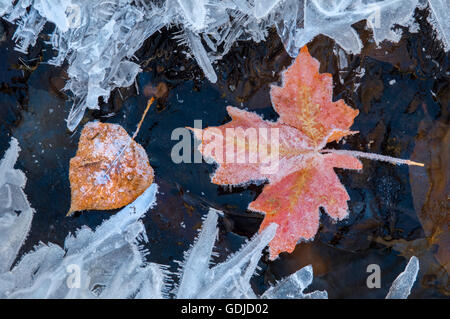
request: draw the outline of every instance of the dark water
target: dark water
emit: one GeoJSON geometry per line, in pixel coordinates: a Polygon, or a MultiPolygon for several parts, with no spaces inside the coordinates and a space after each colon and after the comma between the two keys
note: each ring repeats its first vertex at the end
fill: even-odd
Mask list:
{"type": "MultiPolygon", "coordinates": [[[[335,85],[334,99],[342,98],[351,106],[361,111],[352,128],[361,132],[335,147],[376,153],[425,162],[426,168],[395,166],[386,163],[363,160],[363,172],[336,170],[351,197],[349,219],[335,224],[323,213],[318,234],[312,242],[300,243],[292,254],[281,254],[280,258],[270,263],[266,253],[260,263],[260,275],[253,279],[255,291],[261,292],[270,284],[309,264],[313,265],[315,276],[313,289],[327,289],[330,298],[384,298],[392,281],[404,268],[409,257],[415,255],[419,257],[421,268],[411,298],[446,298],[450,295],[449,278],[450,244],[448,208],[449,105],[450,101],[449,60],[425,19],[426,12],[417,12],[421,32],[413,34],[406,31],[398,44],[384,43],[378,49],[362,22],[355,25],[365,44],[361,54],[347,56],[347,66],[338,60],[336,43],[321,35],[308,45],[312,55],[321,62],[321,72],[332,72],[335,85]],[[368,264],[380,264],[382,273],[380,289],[368,289],[366,284],[368,264]]],[[[161,82],[167,86],[168,94],[152,106],[136,140],[147,150],[160,189],[157,206],[144,219],[149,239],[150,261],[170,265],[172,271],[196,235],[202,219],[210,207],[225,211],[224,217],[220,219],[220,235],[217,245],[221,261],[258,230],[263,216],[246,210],[247,205],[261,192],[262,186],[228,189],[212,184],[209,178],[215,166],[206,164],[174,164],[169,156],[175,142],[169,138],[173,129],[193,125],[195,119],[203,119],[203,126],[216,126],[229,122],[225,107],[231,105],[246,108],[263,115],[267,119],[277,119],[269,98],[269,85],[280,80],[280,72],[292,62],[276,35],[272,33],[264,44],[241,43],[215,66],[219,79],[216,84],[209,83],[192,60],[188,60],[170,37],[172,32],[165,30],[147,41],[137,55],[144,70],[137,78],[138,90],[134,87],[114,91],[108,103],[102,103],[100,111],[87,112],[83,124],[93,119],[120,124],[129,132],[133,132],[147,103],[146,93],[161,82]]],[[[17,138],[22,149],[17,166],[25,172],[28,179],[25,191],[36,213],[30,235],[21,251],[26,252],[39,242],[52,242],[62,245],[67,234],[84,225],[94,227],[110,216],[111,212],[86,212],[70,218],[64,217],[70,206],[70,188],[68,178],[69,161],[76,151],[81,125],[74,134],[67,130],[65,120],[68,114],[70,102],[65,94],[61,92],[66,76],[64,69],[44,64],[54,53],[43,43],[45,35],[28,55],[16,53],[10,40],[14,28],[3,23],[4,34],[0,46],[2,61],[0,68],[0,157],[4,152],[12,135],[17,138]]]]}

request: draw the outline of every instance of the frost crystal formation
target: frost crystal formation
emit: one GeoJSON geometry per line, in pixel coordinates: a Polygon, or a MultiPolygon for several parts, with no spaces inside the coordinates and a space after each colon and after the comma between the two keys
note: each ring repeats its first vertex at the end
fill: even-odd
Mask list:
{"type": "MultiPolygon", "coordinates": [[[[228,260],[213,267],[209,267],[213,253],[214,243],[218,233],[217,227],[218,211],[211,209],[206,219],[196,242],[191,249],[185,254],[185,258],[180,275],[180,284],[176,291],[176,297],[185,299],[192,298],[208,299],[215,298],[234,298],[238,299],[249,298],[257,298],[250,285],[250,279],[255,273],[263,250],[275,235],[277,226],[273,223],[256,236],[236,253],[228,258],[228,260]]],[[[312,266],[308,265],[286,278],[276,286],[269,289],[263,294],[262,298],[313,298],[322,299],[327,298],[327,293],[319,290],[309,294],[303,294],[303,290],[311,284],[313,277],[312,266]]]]}
{"type": "Polygon", "coordinates": [[[8,270],[11,266],[27,236],[30,229],[34,211],[30,206],[23,190],[26,182],[26,177],[20,170],[14,169],[20,150],[17,140],[13,138],[8,149],[0,163],[0,257],[0,274],[8,270]]]}
{"type": "Polygon", "coordinates": [[[365,19],[372,30],[377,44],[384,40],[398,41],[401,33],[393,29],[394,25],[412,26],[414,8],[428,6],[431,12],[430,19],[446,49],[450,50],[450,23],[447,15],[450,10],[450,2],[445,0],[293,0],[110,0],[0,0],[0,16],[18,26],[13,37],[17,44],[16,50],[26,53],[29,47],[34,45],[46,22],[53,23],[55,27],[50,39],[50,44],[59,54],[47,63],[59,66],[67,60],[69,79],[65,87],[72,95],[72,108],[67,121],[68,129],[74,130],[82,118],[86,108],[98,109],[98,98],[108,99],[111,91],[118,87],[127,87],[133,84],[137,74],[141,71],[139,65],[131,61],[145,40],[163,27],[176,26],[181,30],[176,36],[181,44],[188,47],[187,54],[195,59],[211,82],[217,82],[217,76],[212,65],[224,56],[237,40],[251,40],[258,42],[265,40],[269,27],[275,27],[289,54],[294,57],[298,54],[298,50],[319,34],[324,34],[332,38],[347,52],[359,53],[361,49],[361,41],[351,25],[365,19]]]}
{"type": "Polygon", "coordinates": [[[396,278],[392,284],[390,289],[385,299],[406,299],[410,294],[412,288],[416,280],[419,270],[419,261],[417,257],[413,256],[410,259],[404,271],[396,278]]]}

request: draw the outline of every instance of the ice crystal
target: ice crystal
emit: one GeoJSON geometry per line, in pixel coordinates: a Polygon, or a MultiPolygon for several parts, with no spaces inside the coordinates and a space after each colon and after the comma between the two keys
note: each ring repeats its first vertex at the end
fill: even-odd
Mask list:
{"type": "MultiPolygon", "coordinates": [[[[0,274],[0,298],[154,298],[163,298],[165,291],[165,269],[157,264],[144,262],[146,253],[140,244],[146,241],[145,230],[142,223],[139,219],[154,203],[157,188],[154,183],[134,202],[105,222],[94,231],[86,227],[79,230],[74,236],[70,235],[66,238],[64,248],[52,243],[46,245],[41,243],[32,251],[25,254],[13,268],[9,270],[9,262],[0,274]]],[[[22,228],[13,224],[10,231],[17,236],[24,237],[28,233],[22,228]]],[[[2,251],[2,261],[5,256],[10,260],[14,260],[17,252],[2,251]]],[[[1,248],[8,247],[8,243],[2,242],[1,248]]],[[[1,222],[0,227],[7,227],[7,223],[1,222]]]]}
{"type": "Polygon", "coordinates": [[[10,147],[6,152],[0,164],[0,258],[0,273],[6,272],[10,268],[29,232],[34,212],[30,206],[23,190],[26,182],[25,175],[19,170],[13,168],[18,157],[20,149],[17,140],[13,138],[10,143],[10,147]]]}
{"type": "Polygon", "coordinates": [[[419,270],[419,262],[418,257],[412,256],[409,261],[404,271],[394,280],[386,297],[386,299],[406,299],[410,294],[412,288],[416,280],[419,270]]]}
{"type": "Polygon", "coordinates": [[[306,293],[302,292],[312,283],[313,279],[313,269],[311,265],[308,265],[295,273],[279,282],[276,286],[270,288],[263,294],[262,298],[279,299],[300,299],[298,298],[307,299],[327,299],[328,295],[326,291],[314,291],[310,293],[306,293]]]}
{"type": "Polygon", "coordinates": [[[385,39],[395,41],[399,39],[400,33],[392,28],[396,24],[407,26],[412,24],[412,14],[417,6],[429,5],[431,13],[430,21],[435,27],[447,50],[449,49],[450,25],[446,15],[450,8],[450,3],[446,0],[342,0],[336,1],[316,0],[169,0],[164,1],[136,0],[0,0],[0,16],[18,25],[13,37],[17,44],[16,49],[25,53],[36,41],[46,22],[54,23],[54,29],[49,42],[59,54],[48,63],[59,66],[67,60],[69,80],[64,88],[72,94],[72,108],[66,124],[73,131],[81,120],[86,109],[97,109],[99,98],[107,99],[114,88],[131,86],[141,69],[137,63],[131,61],[145,40],[164,26],[177,26],[180,30],[176,36],[180,44],[188,46],[188,54],[194,58],[212,83],[218,80],[213,65],[227,53],[237,40],[252,40],[256,42],[264,40],[270,27],[275,27],[289,54],[295,58],[299,49],[320,33],[333,38],[345,51],[358,53],[361,49],[361,42],[351,24],[366,19],[369,27],[373,29],[374,39],[378,43],[385,39]]]}
{"type": "MultiPolygon", "coordinates": [[[[214,243],[218,233],[217,225],[218,214],[222,213],[211,208],[196,241],[191,250],[185,253],[185,258],[180,271],[180,284],[176,294],[176,298],[199,298],[203,299],[214,298],[257,298],[250,284],[250,279],[255,273],[263,250],[275,235],[277,226],[272,224],[257,235],[223,263],[209,267],[213,254],[214,243]]],[[[266,298],[313,298],[320,299],[327,298],[327,293],[323,291],[317,291],[307,294],[302,293],[312,282],[314,273],[310,264],[284,279],[275,286],[268,289],[261,297],[266,298]]]]}

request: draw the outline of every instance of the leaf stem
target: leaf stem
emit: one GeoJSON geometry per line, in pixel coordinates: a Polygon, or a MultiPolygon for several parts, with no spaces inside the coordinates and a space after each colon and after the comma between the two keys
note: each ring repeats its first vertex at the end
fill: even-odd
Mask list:
{"type": "Polygon", "coordinates": [[[134,134],[133,135],[132,139],[134,140],[138,133],[140,129],[144,119],[150,107],[153,103],[154,101],[154,97],[151,97],[148,102],[140,121],[138,124],[137,128],[134,134]]]}
{"type": "Polygon", "coordinates": [[[108,175],[111,169],[117,162],[125,151],[136,137],[140,129],[144,119],[148,111],[154,100],[153,96],[148,102],[140,121],[137,126],[137,128],[135,132],[129,142],[124,146],[110,165],[104,175],[109,181],[109,175],[108,175]]]}
{"type": "MultiPolygon", "coordinates": [[[[146,115],[150,107],[153,103],[154,101],[154,97],[152,97],[148,102],[140,121],[139,122],[136,130],[132,137],[126,145],[122,148],[114,159],[108,167],[104,174],[103,173],[103,177],[108,179],[110,182],[109,173],[111,170],[116,164],[122,155],[136,137],[140,129],[146,115]]],[[[70,211],[69,211],[65,217],[69,216],[74,212],[70,211]]],[[[91,187],[88,191],[88,192],[92,189],[92,185],[91,187]]]]}
{"type": "Polygon", "coordinates": [[[361,158],[365,158],[373,160],[388,162],[397,165],[411,165],[423,167],[426,166],[422,163],[421,163],[409,160],[395,158],[395,157],[386,156],[372,153],[367,153],[358,151],[344,150],[328,149],[324,149],[319,152],[323,153],[327,153],[342,154],[349,155],[361,158]]]}

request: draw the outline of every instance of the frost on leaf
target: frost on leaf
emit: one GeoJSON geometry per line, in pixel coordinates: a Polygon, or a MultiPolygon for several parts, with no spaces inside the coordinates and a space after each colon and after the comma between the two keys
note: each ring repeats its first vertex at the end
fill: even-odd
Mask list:
{"type": "Polygon", "coordinates": [[[153,182],[154,173],[145,151],[142,146],[135,142],[120,125],[96,122],[87,123],[82,131],[76,155],[70,162],[69,174],[71,189],[71,207],[69,213],[82,210],[104,210],[120,208],[132,202],[148,188],[153,182]]]}
{"type": "MultiPolygon", "coordinates": [[[[342,101],[332,102],[332,79],[330,74],[318,74],[319,62],[311,57],[306,47],[304,46],[295,62],[284,74],[282,87],[272,87],[271,94],[273,105],[280,116],[277,122],[266,122],[256,114],[229,107],[228,111],[233,121],[217,128],[207,128],[203,131],[194,129],[196,137],[203,141],[200,150],[204,154],[209,141],[205,137],[218,129],[223,132],[225,137],[228,128],[262,128],[279,129],[279,141],[278,145],[279,157],[278,169],[273,172],[265,173],[260,170],[264,157],[255,163],[224,163],[219,166],[212,179],[214,183],[224,185],[233,185],[245,183],[250,181],[265,180],[269,182],[259,197],[248,206],[250,210],[265,213],[265,218],[260,228],[260,232],[273,222],[279,225],[276,235],[269,245],[272,260],[281,252],[292,252],[300,238],[312,239],[317,232],[319,224],[319,207],[323,207],[332,218],[338,220],[345,218],[348,214],[347,202],[350,198],[332,168],[362,169],[362,165],[359,160],[352,156],[343,154],[321,153],[321,149],[329,142],[336,141],[345,136],[354,133],[349,129],[358,113],[342,101]]],[[[236,143],[234,139],[236,156],[243,152],[255,153],[259,150],[246,143],[236,143]]],[[[263,144],[268,149],[268,139],[259,138],[259,149],[263,144]]],[[[219,163],[224,162],[213,153],[212,158],[219,163]]],[[[211,143],[221,143],[220,139],[215,138],[211,143]]],[[[225,144],[231,142],[227,138],[225,144]]]]}
{"type": "Polygon", "coordinates": [[[324,149],[327,143],[339,140],[347,135],[357,133],[349,129],[359,112],[350,107],[342,100],[332,101],[332,82],[331,73],[319,74],[319,61],[311,57],[306,47],[303,47],[294,63],[284,74],[282,87],[273,86],[271,90],[272,103],[280,118],[275,122],[266,121],[256,114],[232,107],[226,108],[233,121],[218,127],[211,127],[204,129],[191,129],[200,141],[199,150],[205,158],[211,159],[220,165],[212,177],[212,182],[221,185],[237,185],[251,182],[268,181],[261,194],[247,207],[251,210],[264,213],[265,217],[260,228],[260,232],[272,223],[278,224],[277,234],[270,243],[270,253],[272,260],[282,252],[292,252],[300,238],[308,240],[314,238],[319,226],[319,208],[322,207],[334,221],[347,217],[349,195],[334,171],[334,168],[360,170],[363,164],[355,157],[364,157],[399,164],[424,165],[407,160],[402,160],[380,155],[351,151],[324,149]],[[230,132],[233,128],[235,133],[230,137],[230,132]]]}

